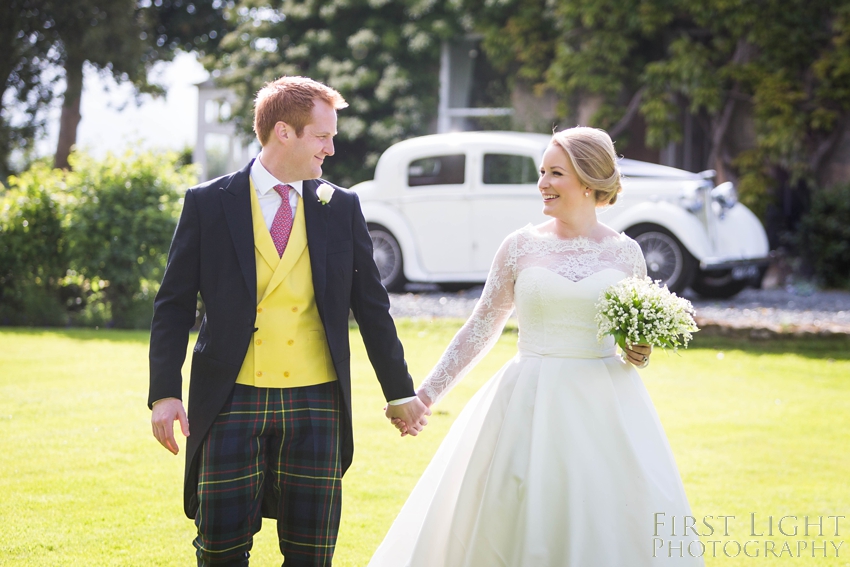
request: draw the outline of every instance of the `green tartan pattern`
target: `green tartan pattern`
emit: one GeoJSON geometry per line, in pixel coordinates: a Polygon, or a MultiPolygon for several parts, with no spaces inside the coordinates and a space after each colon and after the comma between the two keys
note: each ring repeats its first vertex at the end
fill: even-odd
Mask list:
{"type": "Polygon", "coordinates": [[[200,563],[206,564],[244,560],[252,546],[253,536],[261,527],[263,497],[270,481],[276,505],[278,536],[286,566],[330,566],[336,541],[341,509],[341,466],[339,442],[339,415],[341,402],[337,384],[332,382],[297,388],[259,388],[238,384],[212,426],[201,450],[198,488],[199,508],[195,521],[199,533],[194,542],[200,563]]]}

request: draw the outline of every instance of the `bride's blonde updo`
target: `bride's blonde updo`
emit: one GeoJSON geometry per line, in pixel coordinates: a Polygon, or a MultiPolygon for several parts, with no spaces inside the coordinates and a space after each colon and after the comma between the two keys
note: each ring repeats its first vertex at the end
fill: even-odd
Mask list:
{"type": "Polygon", "coordinates": [[[575,170],[581,184],[592,190],[597,206],[607,205],[616,203],[618,194],[622,191],[620,170],[617,164],[617,158],[612,140],[604,130],[587,127],[575,127],[554,133],[551,143],[560,147],[564,150],[575,170]]]}

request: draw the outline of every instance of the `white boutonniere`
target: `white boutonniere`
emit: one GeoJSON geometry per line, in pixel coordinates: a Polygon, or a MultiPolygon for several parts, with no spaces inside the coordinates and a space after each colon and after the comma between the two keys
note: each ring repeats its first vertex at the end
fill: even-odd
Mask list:
{"type": "Polygon", "coordinates": [[[333,187],[325,183],[323,183],[317,188],[316,193],[319,200],[325,206],[331,199],[335,190],[333,187]]]}

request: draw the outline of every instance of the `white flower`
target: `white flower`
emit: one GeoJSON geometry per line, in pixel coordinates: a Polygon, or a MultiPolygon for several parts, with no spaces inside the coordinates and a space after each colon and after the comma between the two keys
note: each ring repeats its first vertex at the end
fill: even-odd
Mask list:
{"type": "Polygon", "coordinates": [[[686,347],[692,336],[698,329],[693,319],[694,310],[690,302],[671,293],[665,286],[661,287],[648,278],[627,278],[603,291],[597,304],[598,340],[609,334],[614,336],[617,343],[624,349],[626,341],[633,343],[644,343],[675,350],[680,346],[686,347]]]}
{"type": "Polygon", "coordinates": [[[330,201],[332,197],[334,192],[334,188],[328,184],[324,183],[317,188],[316,193],[319,200],[324,206],[330,201]]]}

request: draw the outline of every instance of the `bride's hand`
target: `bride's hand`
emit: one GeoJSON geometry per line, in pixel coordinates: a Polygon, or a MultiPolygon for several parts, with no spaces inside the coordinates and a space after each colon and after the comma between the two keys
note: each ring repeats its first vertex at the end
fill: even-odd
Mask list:
{"type": "Polygon", "coordinates": [[[429,397],[424,391],[421,387],[416,393],[425,406],[429,408],[432,406],[433,402],[429,397]]]}
{"type": "Polygon", "coordinates": [[[624,353],[628,362],[639,368],[644,368],[649,365],[649,360],[652,350],[652,346],[647,344],[627,344],[624,353]]]}
{"type": "Polygon", "coordinates": [[[431,415],[431,410],[417,397],[415,396],[408,401],[394,405],[392,404],[385,405],[385,415],[397,429],[401,432],[402,436],[408,435],[415,436],[428,424],[427,417],[431,415]]]}
{"type": "MultiPolygon", "coordinates": [[[[406,423],[401,419],[396,417],[397,418],[391,418],[392,425],[396,427],[401,433],[402,437],[408,435],[408,427],[406,423]]],[[[433,402],[422,390],[417,391],[417,395],[426,407],[429,409],[433,402]]],[[[384,409],[387,410],[386,406],[384,409]]]]}

